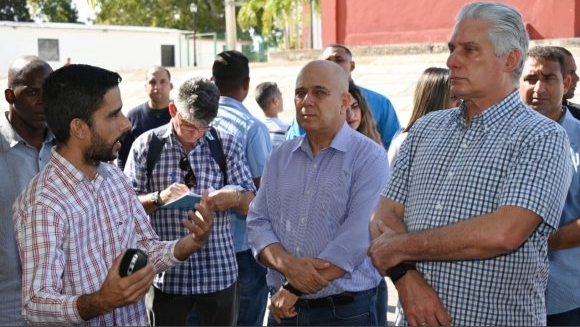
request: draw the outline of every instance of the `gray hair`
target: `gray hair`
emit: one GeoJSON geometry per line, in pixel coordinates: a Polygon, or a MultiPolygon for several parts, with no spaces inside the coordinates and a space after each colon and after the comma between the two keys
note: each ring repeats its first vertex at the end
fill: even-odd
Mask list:
{"type": "Polygon", "coordinates": [[[525,27],[520,13],[515,9],[504,4],[493,2],[475,2],[466,5],[461,9],[456,18],[456,23],[453,29],[452,35],[454,35],[460,22],[467,18],[484,20],[489,21],[491,25],[488,31],[488,37],[494,46],[496,56],[500,57],[506,55],[511,51],[516,49],[520,52],[521,56],[516,69],[513,73],[514,81],[518,81],[523,69],[524,62],[527,56],[529,41],[529,36],[525,27]]]}
{"type": "Polygon", "coordinates": [[[177,98],[174,102],[177,108],[178,113],[185,121],[192,122],[198,120],[204,124],[209,125],[217,115],[219,104],[220,93],[215,83],[210,80],[205,78],[198,77],[186,80],[179,88],[177,98]]]}

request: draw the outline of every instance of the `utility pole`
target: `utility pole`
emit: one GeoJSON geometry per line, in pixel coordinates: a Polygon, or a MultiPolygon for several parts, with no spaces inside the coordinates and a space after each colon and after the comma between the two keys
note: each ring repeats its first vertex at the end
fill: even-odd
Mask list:
{"type": "Polygon", "coordinates": [[[236,48],[237,35],[236,12],[235,7],[236,5],[235,0],[224,0],[225,13],[226,29],[226,50],[235,50],[236,48]]]}
{"type": "Polygon", "coordinates": [[[197,68],[196,38],[196,17],[198,9],[196,3],[192,2],[190,6],[190,10],[192,14],[192,18],[193,38],[193,66],[197,68]]]}

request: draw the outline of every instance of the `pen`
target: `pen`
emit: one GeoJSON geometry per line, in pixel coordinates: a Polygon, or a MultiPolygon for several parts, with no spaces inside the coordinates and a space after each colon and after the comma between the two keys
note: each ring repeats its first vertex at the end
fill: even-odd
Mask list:
{"type": "Polygon", "coordinates": [[[170,177],[172,182],[175,183],[179,182],[178,181],[177,175],[174,173],[170,173],[169,176],[170,177]]]}

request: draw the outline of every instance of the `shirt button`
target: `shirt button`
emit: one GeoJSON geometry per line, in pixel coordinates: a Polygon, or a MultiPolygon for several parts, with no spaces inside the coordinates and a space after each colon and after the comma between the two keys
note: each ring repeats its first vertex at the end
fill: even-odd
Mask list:
{"type": "Polygon", "coordinates": [[[300,223],[303,224],[304,224],[305,220],[304,216],[303,218],[300,218],[300,223]]]}
{"type": "Polygon", "coordinates": [[[449,172],[448,175],[448,177],[453,177],[454,175],[454,173],[453,172],[449,172]]]}
{"type": "Polygon", "coordinates": [[[443,208],[443,206],[442,205],[438,203],[437,205],[436,203],[435,209],[438,210],[442,210],[443,208]]]}
{"type": "Polygon", "coordinates": [[[461,148],[465,148],[464,149],[468,147],[468,144],[465,142],[464,142],[461,144],[461,148]]]}

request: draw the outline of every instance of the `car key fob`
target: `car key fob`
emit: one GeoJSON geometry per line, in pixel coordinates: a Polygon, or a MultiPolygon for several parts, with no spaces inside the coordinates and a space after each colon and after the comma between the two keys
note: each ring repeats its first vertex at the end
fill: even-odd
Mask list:
{"type": "Polygon", "coordinates": [[[128,276],[147,265],[148,259],[146,253],[141,250],[137,249],[127,249],[122,259],[119,273],[121,277],[128,276]]]}

